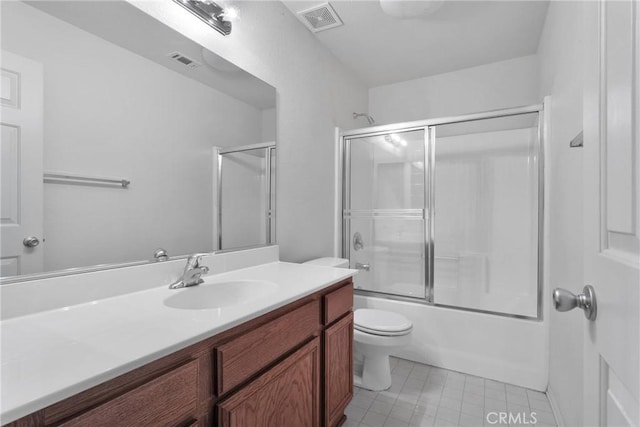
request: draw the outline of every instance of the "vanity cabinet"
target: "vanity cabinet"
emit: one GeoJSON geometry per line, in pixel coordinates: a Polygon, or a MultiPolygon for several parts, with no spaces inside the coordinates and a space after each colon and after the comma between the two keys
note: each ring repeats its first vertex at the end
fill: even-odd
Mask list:
{"type": "Polygon", "coordinates": [[[89,426],[138,425],[180,427],[192,426],[257,427],[261,426],[336,427],[345,422],[344,410],[352,397],[353,383],[353,286],[351,278],[324,289],[94,387],[13,422],[8,426],[89,426]]]}

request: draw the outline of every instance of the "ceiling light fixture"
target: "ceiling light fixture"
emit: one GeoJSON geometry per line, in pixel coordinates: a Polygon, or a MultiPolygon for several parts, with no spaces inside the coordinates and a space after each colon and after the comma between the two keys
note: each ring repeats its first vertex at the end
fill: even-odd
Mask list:
{"type": "Polygon", "coordinates": [[[398,135],[394,133],[392,134],[388,134],[384,136],[385,141],[394,147],[398,149],[402,147],[407,147],[408,144],[406,140],[398,136],[398,135]]]}
{"type": "Polygon", "coordinates": [[[422,18],[435,12],[444,2],[444,0],[425,0],[417,1],[395,0],[380,0],[380,6],[385,13],[396,18],[405,19],[413,19],[422,18]]]}
{"type": "Polygon", "coordinates": [[[232,8],[225,9],[214,2],[209,0],[173,0],[176,2],[216,30],[225,36],[231,34],[232,25],[230,19],[237,17],[237,10],[232,8]]]}

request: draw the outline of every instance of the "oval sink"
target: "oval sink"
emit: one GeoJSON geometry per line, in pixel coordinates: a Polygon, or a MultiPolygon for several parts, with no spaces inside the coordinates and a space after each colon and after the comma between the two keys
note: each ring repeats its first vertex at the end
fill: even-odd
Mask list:
{"type": "Polygon", "coordinates": [[[177,293],[169,297],[164,301],[167,306],[180,309],[193,309],[197,310],[219,308],[242,304],[262,298],[275,292],[279,286],[276,283],[258,280],[237,280],[239,281],[217,282],[205,283],[201,285],[182,289],[177,293]]]}

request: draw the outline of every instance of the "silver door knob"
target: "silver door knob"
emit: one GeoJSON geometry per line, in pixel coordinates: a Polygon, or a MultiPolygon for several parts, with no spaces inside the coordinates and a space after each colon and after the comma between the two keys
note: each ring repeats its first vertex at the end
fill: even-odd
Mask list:
{"type": "Polygon", "coordinates": [[[23,239],[23,244],[24,246],[29,248],[33,248],[39,245],[40,242],[38,238],[34,236],[30,236],[23,239]]]}
{"type": "Polygon", "coordinates": [[[595,292],[594,288],[590,285],[586,285],[583,289],[583,294],[576,295],[569,291],[561,288],[556,288],[553,292],[553,300],[555,309],[560,312],[569,311],[577,307],[583,309],[587,319],[592,321],[596,319],[597,313],[597,308],[595,292]]]}

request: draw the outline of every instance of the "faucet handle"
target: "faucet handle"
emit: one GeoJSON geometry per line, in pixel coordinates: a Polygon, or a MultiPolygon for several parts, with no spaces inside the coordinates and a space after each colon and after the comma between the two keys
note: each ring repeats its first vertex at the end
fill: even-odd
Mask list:
{"type": "Polygon", "coordinates": [[[169,258],[168,253],[165,249],[161,248],[159,248],[153,253],[154,259],[158,262],[167,261],[169,258]]]}
{"type": "Polygon", "coordinates": [[[199,263],[202,257],[210,255],[210,253],[198,253],[190,255],[187,261],[187,265],[193,268],[199,267],[199,263]]]}

